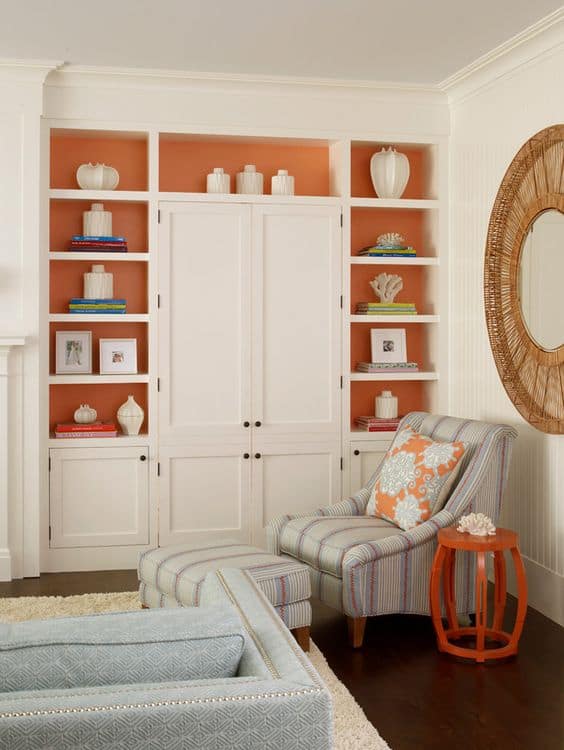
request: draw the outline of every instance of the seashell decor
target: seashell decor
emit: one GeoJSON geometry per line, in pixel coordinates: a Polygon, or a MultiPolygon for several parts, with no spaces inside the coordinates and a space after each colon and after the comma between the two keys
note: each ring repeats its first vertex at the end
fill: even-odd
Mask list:
{"type": "Polygon", "coordinates": [[[370,282],[371,287],[382,303],[391,303],[399,292],[403,287],[403,282],[401,276],[393,274],[381,273],[370,282]]]}
{"type": "Polygon", "coordinates": [[[481,536],[495,535],[496,529],[491,519],[483,513],[471,513],[461,517],[457,529],[458,532],[466,532],[472,535],[481,536]]]}
{"type": "Polygon", "coordinates": [[[390,232],[379,235],[377,238],[377,246],[386,247],[401,247],[405,246],[406,242],[404,237],[398,233],[393,232],[390,232]]]}

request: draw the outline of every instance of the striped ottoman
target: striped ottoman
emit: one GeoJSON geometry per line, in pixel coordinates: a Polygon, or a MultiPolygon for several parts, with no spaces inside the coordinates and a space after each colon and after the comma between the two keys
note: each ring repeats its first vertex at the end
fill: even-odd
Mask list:
{"type": "Polygon", "coordinates": [[[289,557],[276,556],[250,545],[227,543],[191,548],[185,545],[171,546],[152,549],[141,554],[138,569],[140,585],[139,592],[141,603],[144,607],[198,606],[200,588],[207,573],[223,568],[235,568],[249,571],[288,628],[293,632],[301,647],[307,651],[309,647],[309,629],[311,622],[311,606],[309,601],[311,590],[308,566],[298,562],[289,557]]]}

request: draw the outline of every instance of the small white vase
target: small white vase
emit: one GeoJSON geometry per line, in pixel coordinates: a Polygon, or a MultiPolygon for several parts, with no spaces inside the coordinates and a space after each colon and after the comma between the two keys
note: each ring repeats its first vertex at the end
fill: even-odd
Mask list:
{"type": "Polygon", "coordinates": [[[225,173],[224,172],[223,168],[214,168],[212,173],[207,175],[207,193],[230,193],[230,175],[225,173]]]}
{"type": "Polygon", "coordinates": [[[271,195],[294,195],[294,177],[289,175],[287,170],[279,169],[277,175],[272,176],[271,185],[271,195]]]}
{"type": "Polygon", "coordinates": [[[134,436],[138,435],[144,419],[144,411],[136,402],[133,395],[129,395],[127,401],[119,407],[117,414],[117,419],[124,434],[130,436],[134,436]]]}
{"type": "Polygon", "coordinates": [[[392,391],[383,390],[380,395],[375,398],[375,416],[380,419],[395,419],[398,415],[398,398],[392,395],[392,391]]]}
{"type": "Polygon", "coordinates": [[[112,236],[112,215],[110,211],[105,211],[102,203],[93,203],[90,210],[83,212],[83,235],[87,236],[106,237],[112,236]]]}
{"type": "Polygon", "coordinates": [[[391,147],[388,149],[383,148],[380,152],[375,153],[372,157],[370,163],[370,171],[375,193],[381,198],[400,198],[406,187],[410,173],[410,168],[409,161],[406,155],[398,152],[391,147]]]}
{"type": "Polygon", "coordinates": [[[87,404],[81,404],[79,408],[74,412],[74,419],[75,423],[80,424],[90,424],[94,422],[97,418],[97,414],[96,410],[92,408],[87,404]]]}
{"type": "Polygon", "coordinates": [[[236,178],[236,192],[239,194],[263,194],[263,174],[256,171],[256,165],[245,165],[242,172],[237,173],[236,178]]]}
{"type": "Polygon", "coordinates": [[[86,299],[113,299],[113,274],[105,271],[104,265],[99,265],[93,265],[91,271],[83,274],[84,280],[84,290],[83,297],[86,299]]]}
{"type": "Polygon", "coordinates": [[[113,167],[98,163],[96,164],[88,163],[79,166],[76,173],[76,177],[78,184],[81,189],[101,190],[112,190],[116,188],[119,182],[119,172],[113,167]]]}

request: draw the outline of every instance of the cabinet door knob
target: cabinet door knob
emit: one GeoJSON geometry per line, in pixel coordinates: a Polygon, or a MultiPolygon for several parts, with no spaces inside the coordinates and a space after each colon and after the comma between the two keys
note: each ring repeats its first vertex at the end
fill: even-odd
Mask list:
{"type": "Polygon", "coordinates": [[[356,456],[360,455],[360,451],[357,449],[354,450],[354,455],[356,456]]]}
{"type": "Polygon", "coordinates": [[[146,455],[141,455],[140,457],[140,461],[146,461],[147,458],[146,455]]]}
{"type": "Polygon", "coordinates": [[[246,428],[250,427],[250,423],[249,421],[245,421],[243,424],[244,427],[246,428]]]}
{"type": "Polygon", "coordinates": [[[262,423],[260,422],[262,421],[255,421],[255,427],[260,427],[262,423]]]}
{"type": "Polygon", "coordinates": [[[255,453],[255,457],[256,459],[260,459],[261,457],[261,453],[255,453]]]}
{"type": "Polygon", "coordinates": [[[245,453],[243,456],[244,459],[248,459],[250,458],[250,454],[249,453],[245,453]]]}

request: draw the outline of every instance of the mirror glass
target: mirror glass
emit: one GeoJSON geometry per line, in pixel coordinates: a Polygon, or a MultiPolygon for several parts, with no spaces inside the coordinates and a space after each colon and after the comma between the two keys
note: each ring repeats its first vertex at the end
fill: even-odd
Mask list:
{"type": "Polygon", "coordinates": [[[551,208],[536,217],[531,224],[524,240],[520,259],[519,276],[519,287],[522,316],[531,338],[544,350],[553,350],[564,344],[564,214],[551,208]]]}

